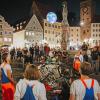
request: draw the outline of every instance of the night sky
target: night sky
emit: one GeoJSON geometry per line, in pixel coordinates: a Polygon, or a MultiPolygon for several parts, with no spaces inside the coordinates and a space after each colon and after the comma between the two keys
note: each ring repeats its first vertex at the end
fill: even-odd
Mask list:
{"type": "MultiPolygon", "coordinates": [[[[9,24],[13,24],[19,19],[26,17],[30,15],[30,11],[32,3],[33,0],[0,0],[1,1],[0,4],[0,14],[5,17],[5,18],[8,22],[9,24]]],[[[67,0],[68,2],[68,8],[69,12],[75,12],[78,17],[79,17],[80,0],[67,0]]],[[[59,8],[60,10],[61,6],[61,0],[37,0],[40,2],[45,4],[49,4],[55,7],[55,8],[59,8]],[[52,1],[54,2],[51,2],[52,1]]],[[[93,0],[96,1],[96,14],[99,14],[100,16],[100,0],[93,0]]]]}

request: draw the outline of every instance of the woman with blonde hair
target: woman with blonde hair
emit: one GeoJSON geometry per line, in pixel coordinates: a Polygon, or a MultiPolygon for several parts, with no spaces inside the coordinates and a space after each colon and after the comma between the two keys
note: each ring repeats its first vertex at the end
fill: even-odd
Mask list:
{"type": "Polygon", "coordinates": [[[17,83],[16,88],[15,96],[15,100],[47,100],[46,96],[46,92],[44,84],[43,85],[40,81],[39,83],[40,73],[40,72],[38,68],[39,67],[31,64],[29,64],[28,66],[27,64],[24,74],[24,79],[19,79],[21,80],[17,83]]]}

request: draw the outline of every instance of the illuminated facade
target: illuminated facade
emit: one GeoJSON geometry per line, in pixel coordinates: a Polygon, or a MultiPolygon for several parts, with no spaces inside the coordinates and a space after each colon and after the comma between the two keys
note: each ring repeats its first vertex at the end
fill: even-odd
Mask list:
{"type": "Polygon", "coordinates": [[[57,47],[57,46],[61,47],[61,38],[62,30],[61,23],[60,22],[56,22],[53,24],[49,23],[45,18],[44,21],[44,39],[50,46],[51,47],[57,47]]]}
{"type": "Polygon", "coordinates": [[[94,18],[94,12],[95,14],[94,10],[95,11],[94,7],[95,9],[94,5],[93,0],[83,0],[82,2],[81,0],[80,9],[80,18],[81,32],[81,38],[83,42],[85,39],[89,39],[91,36],[91,23],[93,22],[94,18]]]}
{"type": "Polygon", "coordinates": [[[9,25],[5,20],[4,17],[3,18],[0,14],[0,46],[5,45],[9,45],[10,46],[13,42],[13,34],[14,28],[9,25]]]}
{"type": "Polygon", "coordinates": [[[99,45],[100,47],[100,23],[92,23],[91,26],[91,35],[90,42],[92,46],[99,45]]]}
{"type": "Polygon", "coordinates": [[[31,19],[27,22],[25,21],[22,23],[16,25],[16,30],[13,37],[14,37],[13,41],[13,45],[18,48],[19,47],[23,48],[24,47],[29,47],[33,44],[37,43],[41,43],[43,39],[43,29],[36,16],[34,14],[31,19]],[[20,33],[21,35],[19,38],[20,33]]]}
{"type": "Polygon", "coordinates": [[[76,48],[80,46],[81,42],[79,41],[81,40],[80,37],[80,27],[70,27],[70,33],[69,40],[70,44],[69,42],[71,48],[72,45],[72,47],[76,47],[76,48]]]}

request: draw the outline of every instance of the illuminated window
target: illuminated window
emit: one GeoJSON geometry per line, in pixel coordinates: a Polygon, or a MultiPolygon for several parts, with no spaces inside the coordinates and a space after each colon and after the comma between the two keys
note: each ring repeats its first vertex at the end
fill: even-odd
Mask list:
{"type": "Polygon", "coordinates": [[[8,38],[8,40],[10,43],[12,39],[10,38],[8,38]]]}
{"type": "Polygon", "coordinates": [[[6,43],[8,39],[6,38],[4,38],[4,40],[6,43]]]}
{"type": "Polygon", "coordinates": [[[26,32],[27,37],[28,36],[28,32],[26,32]]]}
{"type": "Polygon", "coordinates": [[[32,35],[34,35],[34,32],[32,32],[32,35]]]}

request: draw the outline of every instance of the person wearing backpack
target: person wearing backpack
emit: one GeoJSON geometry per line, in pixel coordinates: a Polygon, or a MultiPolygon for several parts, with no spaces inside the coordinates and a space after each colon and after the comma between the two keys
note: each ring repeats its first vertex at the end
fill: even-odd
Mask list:
{"type": "Polygon", "coordinates": [[[38,68],[39,67],[31,64],[30,64],[26,66],[26,69],[24,73],[24,79],[19,79],[21,80],[17,83],[16,88],[14,99],[15,100],[47,100],[46,96],[46,92],[44,84],[43,84],[37,80],[40,78],[40,73],[38,68]]]}
{"type": "Polygon", "coordinates": [[[81,65],[80,70],[81,78],[76,80],[71,84],[70,91],[70,99],[68,100],[100,100],[100,87],[98,82],[97,81],[97,80],[91,78],[87,75],[92,74],[90,73],[94,71],[93,70],[90,63],[86,62],[83,62],[81,65]]]}

